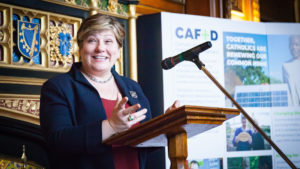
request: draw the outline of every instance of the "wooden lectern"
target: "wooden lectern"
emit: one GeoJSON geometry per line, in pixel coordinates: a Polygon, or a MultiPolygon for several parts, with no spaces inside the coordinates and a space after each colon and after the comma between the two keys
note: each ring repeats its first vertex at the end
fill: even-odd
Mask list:
{"type": "Polygon", "coordinates": [[[193,106],[186,105],[180,107],[169,113],[158,116],[148,121],[126,131],[112,136],[102,143],[109,144],[114,144],[131,146],[140,147],[157,147],[168,146],[168,152],[169,158],[171,162],[171,169],[187,169],[186,163],[187,153],[187,139],[193,136],[201,133],[217,126],[221,125],[224,121],[233,117],[239,115],[239,110],[230,108],[221,108],[211,107],[193,106]]]}

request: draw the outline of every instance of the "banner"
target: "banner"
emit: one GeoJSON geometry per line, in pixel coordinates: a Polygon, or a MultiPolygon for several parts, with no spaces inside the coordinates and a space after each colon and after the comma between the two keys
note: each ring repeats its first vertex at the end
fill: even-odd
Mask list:
{"type": "MultiPolygon", "coordinates": [[[[226,89],[256,122],[267,135],[271,138],[296,166],[300,167],[300,119],[300,68],[300,24],[284,23],[256,23],[190,15],[167,13],[161,13],[162,59],[178,54],[204,42],[208,41],[212,42],[212,48],[199,54],[199,58],[205,65],[207,69],[226,89]]],[[[240,168],[244,169],[253,168],[273,168],[280,169],[289,168],[288,164],[284,161],[270,145],[242,115],[227,121],[223,125],[196,136],[188,140],[188,159],[189,167],[199,169],[240,168]]],[[[171,69],[163,71],[164,110],[168,108],[176,99],[181,101],[181,105],[193,105],[219,107],[233,107],[233,105],[205,74],[199,70],[195,64],[185,60],[171,69]]],[[[166,169],[171,165],[167,160],[166,169]]]]}

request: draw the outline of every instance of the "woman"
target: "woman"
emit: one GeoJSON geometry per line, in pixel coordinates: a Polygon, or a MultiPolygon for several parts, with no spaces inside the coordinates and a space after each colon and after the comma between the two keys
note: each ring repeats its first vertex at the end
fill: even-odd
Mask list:
{"type": "MultiPolygon", "coordinates": [[[[73,64],[70,71],[55,77],[49,80],[42,86],[41,95],[40,118],[41,127],[45,135],[46,141],[50,149],[51,168],[74,169],[137,169],[145,167],[146,155],[147,151],[143,149],[120,146],[110,146],[102,144],[102,141],[116,133],[124,131],[139,123],[151,119],[151,113],[149,103],[138,84],[134,81],[122,76],[118,75],[112,68],[116,61],[120,56],[120,50],[122,47],[125,34],[122,25],[114,18],[107,16],[97,14],[88,18],[82,23],[77,35],[77,40],[79,47],[79,53],[81,58],[81,62],[73,64]]],[[[168,110],[178,107],[176,101],[168,110]]]]}
{"type": "Polygon", "coordinates": [[[241,114],[241,119],[242,127],[237,128],[235,131],[234,136],[232,142],[234,147],[235,145],[236,147],[236,151],[245,151],[250,150],[252,143],[252,131],[249,129],[247,129],[247,122],[246,118],[242,115],[241,114]]]}

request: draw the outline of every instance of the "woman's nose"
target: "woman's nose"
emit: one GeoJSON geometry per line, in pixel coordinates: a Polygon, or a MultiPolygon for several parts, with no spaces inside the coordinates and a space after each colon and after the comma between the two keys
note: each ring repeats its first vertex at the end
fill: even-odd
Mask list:
{"type": "Polygon", "coordinates": [[[98,42],[96,48],[97,53],[98,52],[102,52],[105,51],[105,47],[106,48],[104,43],[98,42]]]}

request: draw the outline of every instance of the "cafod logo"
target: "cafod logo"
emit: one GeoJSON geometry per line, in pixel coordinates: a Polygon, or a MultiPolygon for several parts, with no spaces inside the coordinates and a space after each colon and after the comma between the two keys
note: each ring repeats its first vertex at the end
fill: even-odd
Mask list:
{"type": "Polygon", "coordinates": [[[218,33],[214,30],[210,30],[195,28],[189,28],[177,27],[175,31],[176,37],[180,39],[190,39],[197,40],[201,38],[201,40],[208,41],[216,41],[218,38],[218,33]]]}

